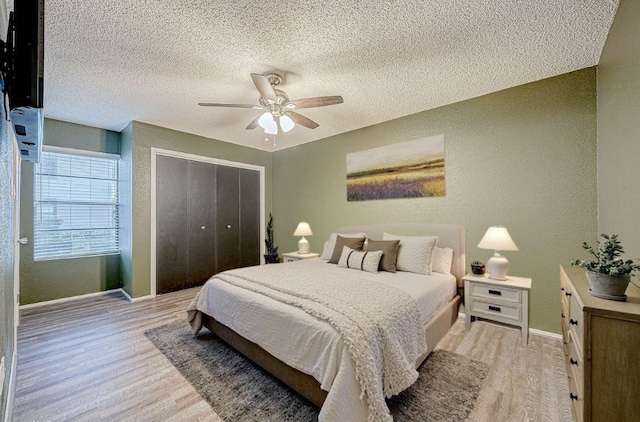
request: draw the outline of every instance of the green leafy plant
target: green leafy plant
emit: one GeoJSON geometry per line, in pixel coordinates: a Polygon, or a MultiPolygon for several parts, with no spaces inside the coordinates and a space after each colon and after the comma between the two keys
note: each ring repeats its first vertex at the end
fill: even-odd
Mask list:
{"type": "Polygon", "coordinates": [[[604,241],[597,241],[597,249],[595,249],[586,242],[583,243],[582,247],[596,258],[592,261],[577,259],[572,260],[571,265],[580,267],[590,271],[602,274],[609,274],[615,276],[626,276],[631,275],[636,271],[640,270],[640,265],[635,265],[633,260],[623,260],[622,255],[624,251],[616,233],[610,236],[604,234],[600,234],[604,241]]]}
{"type": "Polygon", "coordinates": [[[278,251],[278,247],[274,246],[273,227],[273,217],[270,212],[267,228],[267,236],[265,240],[266,249],[265,260],[266,264],[275,263],[279,263],[278,251]]]}

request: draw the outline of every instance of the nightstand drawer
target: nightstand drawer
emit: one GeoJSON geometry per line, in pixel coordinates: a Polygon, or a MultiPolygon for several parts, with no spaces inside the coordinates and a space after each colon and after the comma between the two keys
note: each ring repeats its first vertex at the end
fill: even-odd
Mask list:
{"type": "Polygon", "coordinates": [[[492,300],[498,300],[516,303],[521,303],[521,294],[520,290],[507,288],[508,287],[473,284],[472,289],[472,296],[492,300]]]}
{"type": "Polygon", "coordinates": [[[298,259],[290,257],[284,256],[283,258],[283,262],[285,263],[298,261],[298,259]]]}
{"type": "Polygon", "coordinates": [[[516,321],[521,321],[521,310],[519,306],[512,306],[508,305],[491,303],[473,300],[471,306],[472,311],[481,314],[486,314],[492,316],[499,316],[504,319],[516,321]]]}

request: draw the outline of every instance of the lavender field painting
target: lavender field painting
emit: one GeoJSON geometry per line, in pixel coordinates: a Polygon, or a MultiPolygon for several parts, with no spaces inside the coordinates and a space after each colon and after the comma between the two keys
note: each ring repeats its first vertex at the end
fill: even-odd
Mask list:
{"type": "Polygon", "coordinates": [[[445,196],[445,176],[444,135],[438,135],[348,154],[347,155],[347,201],[358,201],[397,198],[430,197],[445,196]]]}

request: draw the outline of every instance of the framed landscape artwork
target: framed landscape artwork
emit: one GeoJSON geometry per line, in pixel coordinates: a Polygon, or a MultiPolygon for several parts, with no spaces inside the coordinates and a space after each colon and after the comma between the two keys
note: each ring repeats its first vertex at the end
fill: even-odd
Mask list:
{"type": "Polygon", "coordinates": [[[347,154],[347,201],[356,201],[399,198],[432,197],[445,196],[445,172],[444,135],[438,135],[347,154]]]}

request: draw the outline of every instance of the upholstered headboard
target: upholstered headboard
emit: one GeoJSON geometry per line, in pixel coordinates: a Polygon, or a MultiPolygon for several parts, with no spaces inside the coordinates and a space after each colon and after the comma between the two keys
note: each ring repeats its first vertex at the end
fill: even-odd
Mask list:
{"type": "Polygon", "coordinates": [[[364,232],[369,237],[376,240],[381,240],[384,232],[397,235],[416,236],[438,236],[438,247],[449,247],[453,249],[452,273],[456,278],[460,287],[462,278],[466,274],[465,253],[465,231],[462,226],[450,224],[425,224],[403,223],[396,223],[394,224],[380,224],[356,226],[344,227],[334,230],[338,233],[359,233],[364,232]]]}

